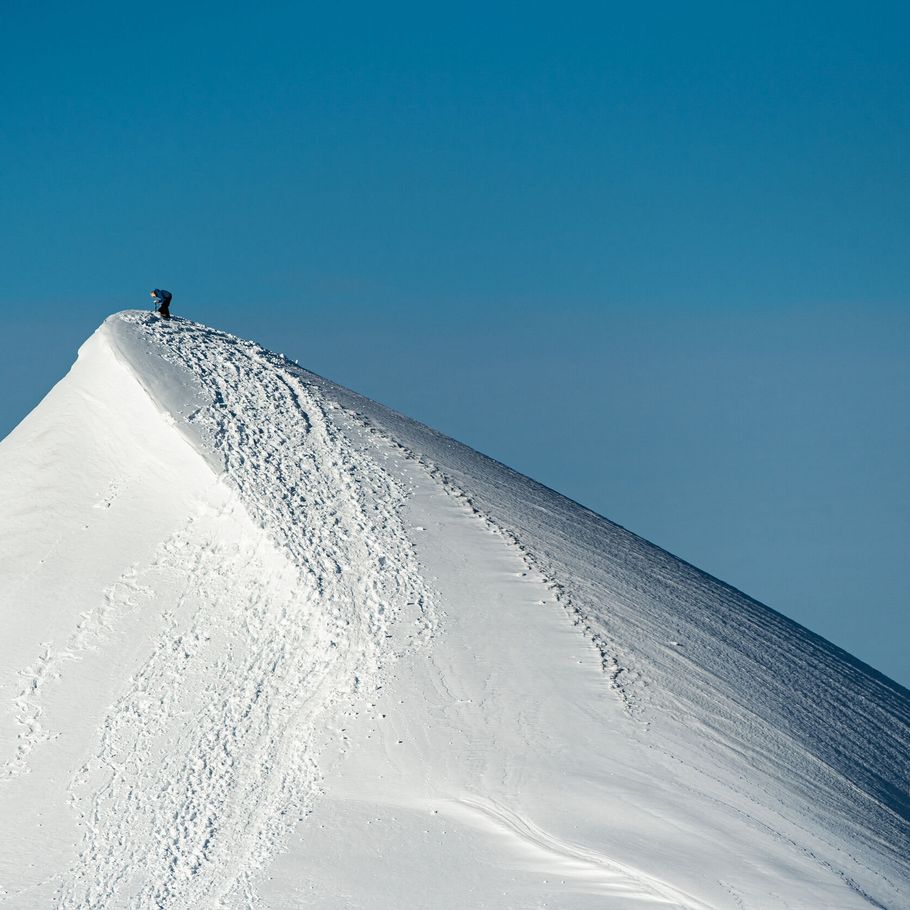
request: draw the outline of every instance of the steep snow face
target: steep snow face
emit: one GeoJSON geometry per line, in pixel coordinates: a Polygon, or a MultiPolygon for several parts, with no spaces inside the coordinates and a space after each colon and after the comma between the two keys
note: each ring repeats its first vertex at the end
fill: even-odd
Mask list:
{"type": "Polygon", "coordinates": [[[630,907],[902,907],[910,905],[910,697],[905,690],[793,623],[574,503],[457,443],[240,339],[192,323],[127,312],[111,318],[84,346],[71,373],[0,447],[0,883],[0,905],[14,907],[630,907]]]}
{"type": "Polygon", "coordinates": [[[313,803],[323,716],[356,697],[364,679],[376,685],[397,644],[389,626],[409,614],[408,637],[418,639],[427,625],[427,592],[398,514],[405,487],[339,434],[296,378],[258,369],[252,349],[228,341],[200,350],[182,348],[194,370],[127,366],[122,352],[140,357],[140,337],[116,339],[116,328],[148,328],[136,320],[110,324],[88,342],[73,372],[3,446],[3,651],[5,716],[2,815],[45,828],[58,853],[25,844],[7,827],[0,881],[12,906],[102,907],[123,899],[137,906],[195,907],[248,894],[248,879],[313,803]],[[211,444],[203,458],[159,405],[168,395],[175,411],[209,402],[190,415],[211,444]],[[227,470],[216,475],[210,464],[222,457],[227,470]],[[70,860],[61,839],[77,846],[70,860]]]}

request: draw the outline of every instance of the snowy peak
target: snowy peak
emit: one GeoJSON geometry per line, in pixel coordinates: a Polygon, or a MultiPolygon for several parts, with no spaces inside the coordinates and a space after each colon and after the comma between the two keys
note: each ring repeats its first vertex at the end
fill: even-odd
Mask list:
{"type": "Polygon", "coordinates": [[[111,317],[83,347],[72,371],[0,447],[0,597],[3,723],[0,727],[0,817],[22,819],[21,830],[0,840],[0,904],[15,907],[341,907],[474,906],[901,907],[910,899],[910,694],[789,620],[595,514],[451,439],[306,371],[253,343],[188,321],[128,311],[111,317]]]}

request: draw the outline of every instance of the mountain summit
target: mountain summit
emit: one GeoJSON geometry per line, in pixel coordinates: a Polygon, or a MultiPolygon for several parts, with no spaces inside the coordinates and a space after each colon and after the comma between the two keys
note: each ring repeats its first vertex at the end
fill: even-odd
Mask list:
{"type": "Polygon", "coordinates": [[[447,437],[306,371],[253,343],[188,321],[127,312],[110,317],[83,346],[71,371],[0,447],[0,906],[14,908],[446,908],[904,908],[910,905],[910,693],[801,626],[564,497],[447,437]]]}

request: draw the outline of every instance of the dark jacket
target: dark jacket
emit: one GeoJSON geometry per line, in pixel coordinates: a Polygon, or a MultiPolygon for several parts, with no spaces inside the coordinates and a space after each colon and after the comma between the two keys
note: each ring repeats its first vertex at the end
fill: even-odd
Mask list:
{"type": "Polygon", "coordinates": [[[169,291],[160,289],[154,289],[153,292],[157,306],[157,311],[163,318],[170,319],[169,306],[173,295],[169,291]]]}

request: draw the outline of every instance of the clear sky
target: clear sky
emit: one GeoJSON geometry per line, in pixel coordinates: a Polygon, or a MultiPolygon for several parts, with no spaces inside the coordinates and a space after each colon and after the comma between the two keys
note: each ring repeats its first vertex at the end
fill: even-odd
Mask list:
{"type": "Polygon", "coordinates": [[[910,546],[910,65],[907,4],[534,4],[72,3],[5,0],[0,41],[0,306],[2,329],[0,436],[13,427],[67,369],[78,345],[110,311],[145,305],[151,286],[174,291],[174,312],[254,338],[315,370],[443,430],[597,510],[812,628],[904,684],[910,686],[910,546]]]}

